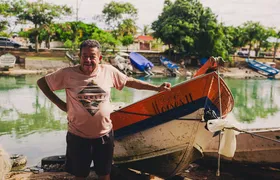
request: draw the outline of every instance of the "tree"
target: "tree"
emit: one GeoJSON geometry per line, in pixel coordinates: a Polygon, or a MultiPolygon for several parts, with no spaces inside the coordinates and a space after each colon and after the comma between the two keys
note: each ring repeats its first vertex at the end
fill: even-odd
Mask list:
{"type": "Polygon", "coordinates": [[[143,28],[142,34],[145,35],[149,35],[150,34],[150,30],[151,30],[149,25],[144,25],[143,28]]]}
{"type": "Polygon", "coordinates": [[[175,51],[192,55],[197,55],[201,57],[214,56],[220,55],[224,57],[228,54],[225,43],[229,43],[223,33],[223,29],[221,27],[217,22],[216,17],[212,12],[210,8],[204,8],[201,3],[197,0],[177,0],[173,3],[169,0],[165,0],[164,5],[163,12],[159,15],[158,20],[154,21],[152,24],[153,33],[154,37],[159,38],[166,44],[175,51]]]}
{"type": "Polygon", "coordinates": [[[91,39],[94,39],[100,42],[101,45],[102,43],[102,51],[106,52],[108,49],[112,49],[116,46],[120,44],[120,41],[114,38],[114,37],[111,33],[104,31],[100,29],[98,29],[91,35],[91,39]]]}
{"type": "Polygon", "coordinates": [[[135,21],[137,17],[137,9],[130,3],[124,3],[112,1],[109,4],[105,4],[104,8],[102,12],[105,22],[109,27],[111,30],[115,30],[119,25],[123,23],[123,21],[127,19],[132,19],[130,20],[135,21]]]}
{"type": "Polygon", "coordinates": [[[121,40],[122,45],[127,47],[127,52],[128,50],[128,46],[134,42],[134,39],[132,35],[125,35],[127,36],[123,36],[121,40]]]}
{"type": "MultiPolygon", "coordinates": [[[[243,33],[242,31],[241,36],[244,42],[249,45],[249,49],[248,56],[249,58],[251,50],[254,44],[259,42],[261,44],[258,46],[261,46],[262,38],[261,36],[264,35],[264,29],[262,25],[258,22],[257,22],[247,21],[249,22],[245,22],[242,27],[243,29],[243,33]]],[[[257,57],[257,54],[256,55],[257,57]]]]}
{"type": "MultiPolygon", "coordinates": [[[[11,8],[10,3],[9,5],[8,1],[4,0],[0,0],[0,13],[1,17],[0,24],[0,32],[1,36],[6,36],[8,37],[10,33],[5,32],[3,32],[9,28],[7,27],[11,27],[11,25],[12,19],[11,21],[10,16],[16,15],[15,14],[13,11],[9,12],[6,10],[11,8]]],[[[15,25],[17,23],[16,21],[15,25]]]]}
{"type": "Polygon", "coordinates": [[[16,15],[16,17],[20,20],[28,21],[33,23],[35,27],[34,35],[35,37],[35,46],[37,53],[38,51],[38,40],[40,32],[40,27],[41,29],[43,25],[50,25],[53,21],[55,18],[59,18],[63,15],[68,15],[72,13],[71,9],[65,5],[61,6],[59,5],[55,5],[42,1],[44,0],[39,0],[35,2],[28,2],[25,0],[15,0],[9,3],[11,8],[7,9],[7,13],[13,11],[16,15]]]}
{"type": "Polygon", "coordinates": [[[125,36],[129,36],[133,37],[134,34],[135,36],[136,30],[136,26],[135,21],[137,17],[137,10],[131,3],[127,3],[115,2],[113,1],[108,4],[105,5],[103,10],[102,13],[105,20],[105,22],[111,31],[115,39],[119,40],[126,43],[132,41],[122,41],[122,40],[125,36]]]}

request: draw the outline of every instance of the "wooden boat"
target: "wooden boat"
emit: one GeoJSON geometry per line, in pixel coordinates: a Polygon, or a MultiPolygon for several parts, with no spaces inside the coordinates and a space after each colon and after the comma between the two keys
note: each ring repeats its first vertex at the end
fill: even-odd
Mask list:
{"type": "Polygon", "coordinates": [[[258,61],[246,58],[246,61],[249,67],[265,75],[271,77],[272,75],[272,77],[278,74],[279,72],[279,70],[270,66],[270,65],[259,62],[258,61]]]}
{"type": "MultiPolygon", "coordinates": [[[[267,166],[265,165],[280,167],[280,143],[266,139],[254,136],[245,133],[241,133],[236,136],[236,150],[233,158],[229,158],[221,155],[221,159],[225,161],[229,161],[239,163],[244,163],[258,165],[267,166]]],[[[213,137],[213,133],[206,130],[203,125],[200,125],[198,133],[195,142],[195,147],[199,147],[199,151],[203,154],[204,158],[217,159],[218,155],[219,140],[219,136],[213,137]]],[[[280,141],[280,128],[276,129],[258,129],[244,130],[257,135],[265,137],[276,140],[280,141]]]]}
{"type": "Polygon", "coordinates": [[[135,52],[131,52],[129,55],[130,60],[132,65],[136,68],[142,72],[144,72],[148,75],[153,75],[153,72],[152,74],[151,69],[155,66],[150,61],[140,54],[135,52]]]}
{"type": "Polygon", "coordinates": [[[0,56],[0,68],[7,70],[9,70],[9,68],[13,68],[15,66],[16,58],[15,56],[9,53],[7,53],[0,56]]]}
{"type": "Polygon", "coordinates": [[[177,76],[175,75],[179,74],[179,66],[171,62],[168,58],[161,56],[160,57],[160,62],[166,67],[169,72],[170,72],[171,76],[177,76]]]}
{"type": "Polygon", "coordinates": [[[214,110],[219,117],[220,113],[218,82],[220,82],[220,89],[222,101],[223,117],[232,110],[234,102],[232,95],[226,84],[222,79],[218,80],[218,76],[216,72],[212,72],[208,74],[198,76],[190,80],[174,86],[171,91],[162,92],[120,109],[111,114],[115,135],[115,142],[114,163],[119,166],[131,168],[158,176],[164,178],[171,177],[179,173],[194,160],[193,158],[195,149],[193,148],[200,124],[205,111],[209,109],[214,110]]]}

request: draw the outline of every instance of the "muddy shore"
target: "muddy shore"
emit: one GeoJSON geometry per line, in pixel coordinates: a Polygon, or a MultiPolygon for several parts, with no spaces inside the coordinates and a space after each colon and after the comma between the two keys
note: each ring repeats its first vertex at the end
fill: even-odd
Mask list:
{"type": "MultiPolygon", "coordinates": [[[[221,162],[220,174],[221,175],[217,176],[217,159],[200,159],[193,163],[180,174],[165,180],[217,180],[221,179],[230,180],[263,179],[276,180],[280,179],[280,169],[278,168],[252,165],[232,163],[228,162],[221,162]]],[[[75,178],[73,176],[65,172],[11,172],[6,176],[6,180],[63,180],[72,180],[75,178]]],[[[121,169],[115,166],[114,165],[111,175],[111,180],[164,180],[158,177],[146,174],[141,174],[138,172],[125,169],[121,169]]],[[[88,180],[98,180],[96,175],[93,170],[87,179],[88,180]]]]}
{"type": "MultiPolygon", "coordinates": [[[[26,59],[25,64],[24,66],[20,66],[18,65],[8,70],[9,71],[0,69],[0,75],[16,76],[27,75],[34,75],[39,74],[44,75],[54,71],[61,68],[71,66],[70,62],[66,60],[67,61],[43,60],[30,60],[26,59]]],[[[226,78],[247,79],[266,79],[267,77],[244,66],[242,67],[227,68],[223,67],[219,68],[219,71],[222,77],[226,78]]],[[[181,74],[181,76],[185,76],[189,73],[193,73],[199,68],[197,67],[188,67],[184,68],[180,68],[179,70],[181,74]]],[[[164,66],[155,66],[152,71],[155,75],[166,75],[166,71],[164,66]]],[[[140,71],[135,70],[135,74],[141,75],[140,71]]],[[[277,75],[276,75],[275,79],[280,79],[280,74],[279,74],[277,75]]]]}

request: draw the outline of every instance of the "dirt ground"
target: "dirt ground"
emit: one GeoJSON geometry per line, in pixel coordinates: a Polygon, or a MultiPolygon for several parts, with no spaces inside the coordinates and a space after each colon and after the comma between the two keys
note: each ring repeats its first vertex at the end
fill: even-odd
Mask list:
{"type": "MultiPolygon", "coordinates": [[[[279,180],[280,178],[280,169],[271,167],[265,167],[253,165],[241,164],[225,162],[221,162],[220,173],[217,177],[217,159],[202,159],[191,164],[180,174],[166,180],[222,180],[235,180],[256,179],[256,180],[260,179],[279,180]]],[[[62,172],[41,172],[37,173],[31,172],[11,172],[6,176],[6,180],[51,180],[72,180],[75,178],[68,173],[62,172]]],[[[140,174],[139,172],[135,171],[120,169],[114,166],[111,175],[111,180],[164,180],[158,177],[146,174],[140,174]]],[[[87,179],[88,180],[97,180],[96,174],[92,171],[87,179]]]]}

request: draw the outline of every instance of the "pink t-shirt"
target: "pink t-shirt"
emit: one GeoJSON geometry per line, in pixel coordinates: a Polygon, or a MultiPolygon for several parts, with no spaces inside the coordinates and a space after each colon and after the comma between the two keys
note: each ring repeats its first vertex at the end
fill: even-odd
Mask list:
{"type": "Polygon", "coordinates": [[[112,128],[112,124],[110,118],[110,113],[112,112],[112,108],[110,104],[110,96],[111,88],[113,87],[119,90],[123,88],[128,77],[122,73],[111,65],[107,65],[101,64],[92,75],[84,75],[78,66],[64,68],[45,76],[47,83],[52,91],[63,89],[66,89],[66,94],[68,127],[68,131],[78,136],[86,138],[97,138],[102,136],[109,132],[112,128]]]}

